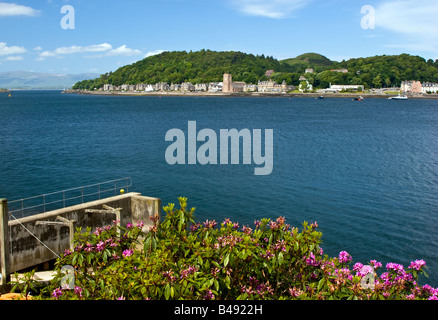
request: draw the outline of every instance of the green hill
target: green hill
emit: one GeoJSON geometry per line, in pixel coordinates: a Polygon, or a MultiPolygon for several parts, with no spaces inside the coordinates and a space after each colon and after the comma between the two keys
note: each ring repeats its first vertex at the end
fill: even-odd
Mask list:
{"type": "Polygon", "coordinates": [[[314,53],[305,53],[294,58],[286,59],[280,62],[288,65],[292,67],[292,71],[295,72],[304,73],[305,69],[309,68],[313,68],[316,72],[325,70],[329,67],[336,63],[335,62],[320,54],[314,53]]]}
{"type": "MultiPolygon", "coordinates": [[[[349,72],[345,74],[337,74],[334,80],[342,84],[364,83],[371,87],[382,87],[399,86],[402,81],[407,80],[417,80],[423,82],[438,82],[438,61],[429,60],[427,61],[422,57],[405,54],[399,55],[385,55],[362,58],[349,59],[333,65],[334,69],[346,68],[349,72]]],[[[328,71],[319,75],[319,79],[333,79],[333,73],[328,71]]]]}
{"type": "Polygon", "coordinates": [[[258,79],[263,79],[266,71],[272,69],[279,72],[290,72],[291,68],[287,65],[281,63],[272,57],[268,57],[231,51],[223,52],[219,52],[207,50],[203,50],[195,52],[178,51],[170,52],[166,52],[143,59],[133,64],[122,67],[113,72],[107,73],[94,80],[88,80],[79,82],[74,85],[72,89],[87,89],[100,88],[106,83],[118,86],[124,84],[129,84],[148,83],[152,84],[160,82],[175,83],[190,82],[194,84],[198,83],[219,82],[223,80],[223,74],[227,72],[231,73],[233,77],[233,81],[244,81],[248,83],[257,83],[258,79]]]}
{"type": "Polygon", "coordinates": [[[414,80],[434,82],[438,82],[438,61],[426,60],[420,57],[406,54],[389,56],[385,55],[365,58],[360,58],[339,62],[332,61],[324,56],[316,53],[307,53],[294,58],[279,61],[273,57],[230,51],[220,52],[205,50],[195,52],[177,51],[161,53],[122,67],[113,72],[106,73],[95,79],[81,81],[76,83],[72,88],[91,90],[95,88],[101,88],[105,83],[114,85],[146,83],[153,84],[161,82],[174,83],[190,82],[194,84],[198,83],[219,82],[223,80],[223,74],[227,72],[233,74],[233,81],[243,81],[247,83],[256,83],[260,80],[267,80],[265,74],[268,69],[276,71],[270,77],[279,84],[284,80],[289,85],[299,85],[299,79],[303,74],[315,88],[327,88],[329,84],[361,84],[368,88],[399,86],[403,80],[414,80]],[[304,73],[306,68],[314,68],[314,73],[304,73]],[[346,73],[332,71],[338,69],[349,69],[346,73]]]}

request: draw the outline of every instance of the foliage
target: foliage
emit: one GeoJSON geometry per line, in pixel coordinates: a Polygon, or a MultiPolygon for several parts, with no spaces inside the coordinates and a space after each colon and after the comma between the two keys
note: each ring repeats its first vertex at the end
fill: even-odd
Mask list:
{"type": "Polygon", "coordinates": [[[158,55],[151,56],[130,65],[124,66],[113,72],[107,73],[96,79],[82,81],[75,84],[72,89],[84,89],[91,90],[102,87],[105,84],[111,84],[117,86],[124,84],[131,84],[148,83],[153,84],[162,82],[179,84],[184,82],[199,83],[222,82],[224,73],[231,73],[233,77],[233,81],[244,81],[248,83],[255,83],[262,78],[267,70],[272,69],[279,72],[291,70],[288,66],[280,64],[280,62],[272,57],[268,57],[231,51],[225,52],[219,52],[208,50],[202,50],[197,52],[176,51],[172,52],[164,52],[158,55]]]}
{"type": "Polygon", "coordinates": [[[316,223],[309,224],[304,222],[301,231],[287,224],[282,216],[275,220],[265,219],[255,221],[254,227],[242,226],[227,219],[218,226],[216,221],[194,222],[194,208],[187,210],[187,198],[179,198],[180,209],[175,209],[174,203],[164,207],[165,219],[160,224],[158,216],[152,218],[154,225],[146,235],[142,230],[143,224],[121,227],[116,224],[103,228],[98,228],[95,232],[75,233],[75,251],[67,251],[57,263],[58,275],[41,295],[41,299],[252,299],[437,299],[438,290],[426,285],[421,287],[417,283],[419,275],[424,274],[425,261],[416,259],[406,270],[399,264],[391,263],[386,266],[387,271],[378,276],[375,272],[382,264],[372,259],[367,267],[357,263],[350,269],[352,258],[345,250],[336,257],[325,256],[321,247],[321,234],[316,223]],[[72,265],[75,270],[75,289],[69,290],[59,288],[60,280],[65,276],[58,268],[64,265],[72,265]]]}
{"type": "Polygon", "coordinates": [[[14,275],[16,280],[12,281],[8,284],[12,285],[11,292],[21,291],[20,292],[21,296],[24,296],[26,300],[28,300],[30,293],[37,293],[38,287],[39,287],[39,283],[34,279],[35,270],[34,270],[24,273],[21,279],[20,280],[17,271],[14,275]]]}
{"type": "Polygon", "coordinates": [[[303,74],[307,68],[313,68],[315,72],[319,72],[323,71],[332,66],[335,62],[322,55],[315,53],[305,53],[294,58],[286,59],[280,62],[290,65],[292,67],[291,71],[295,73],[303,74]]]}
{"type": "Polygon", "coordinates": [[[400,86],[401,82],[407,80],[415,80],[423,82],[427,81],[434,82],[438,82],[438,62],[431,63],[420,57],[405,54],[395,55],[390,56],[386,55],[364,58],[350,59],[347,61],[343,61],[332,66],[332,69],[338,69],[345,68],[349,70],[347,74],[339,73],[335,74],[332,72],[326,71],[318,77],[324,81],[328,81],[334,84],[363,84],[368,88],[372,88],[400,86]]]}
{"type": "Polygon", "coordinates": [[[406,54],[389,56],[385,55],[365,58],[350,59],[346,61],[336,62],[330,60],[324,56],[314,53],[306,53],[295,58],[279,61],[270,56],[248,54],[234,51],[222,52],[203,50],[195,52],[177,51],[163,53],[146,58],[130,65],[123,66],[115,71],[103,74],[98,78],[77,82],[72,89],[92,90],[101,88],[105,83],[114,85],[147,83],[152,84],[162,82],[179,84],[183,82],[200,83],[218,82],[222,81],[224,73],[228,72],[233,75],[233,81],[242,81],[249,83],[268,80],[265,74],[270,68],[276,72],[270,78],[280,84],[284,79],[288,85],[299,86],[299,76],[304,75],[315,88],[326,88],[331,84],[361,84],[368,88],[374,88],[400,86],[401,82],[407,80],[414,80],[432,82],[438,82],[438,61],[426,60],[418,56],[413,56],[406,54]],[[314,68],[315,73],[304,73],[306,68],[314,68]],[[343,68],[348,69],[347,73],[331,71],[343,68]]]}

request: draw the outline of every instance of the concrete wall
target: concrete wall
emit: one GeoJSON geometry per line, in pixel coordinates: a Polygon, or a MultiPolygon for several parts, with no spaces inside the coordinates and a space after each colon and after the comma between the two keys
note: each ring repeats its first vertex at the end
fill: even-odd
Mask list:
{"type": "Polygon", "coordinates": [[[161,213],[161,199],[143,196],[138,193],[129,193],[60,209],[15,220],[9,221],[9,253],[10,273],[30,267],[55,259],[56,255],[39,242],[27,229],[43,242],[47,246],[56,253],[62,253],[69,248],[72,237],[72,230],[76,231],[76,227],[91,227],[92,229],[112,224],[116,217],[115,213],[86,212],[86,209],[104,209],[104,205],[117,209],[121,207],[120,214],[121,225],[126,226],[127,223],[135,223],[141,220],[145,224],[144,231],[149,230],[153,223],[148,219],[153,215],[161,213]],[[64,222],[70,221],[70,225],[64,222]]]}

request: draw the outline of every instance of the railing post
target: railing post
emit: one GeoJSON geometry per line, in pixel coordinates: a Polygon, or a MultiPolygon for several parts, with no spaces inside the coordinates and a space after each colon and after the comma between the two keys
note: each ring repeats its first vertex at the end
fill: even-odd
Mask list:
{"type": "Polygon", "coordinates": [[[7,199],[0,199],[0,269],[1,273],[0,286],[0,291],[4,292],[8,292],[8,283],[10,280],[10,267],[9,244],[8,209],[7,204],[7,199]]]}

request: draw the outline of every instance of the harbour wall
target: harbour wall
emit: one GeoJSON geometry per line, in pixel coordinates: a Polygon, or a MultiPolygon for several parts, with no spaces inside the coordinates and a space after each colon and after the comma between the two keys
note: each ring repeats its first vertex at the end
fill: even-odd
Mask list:
{"type": "Polygon", "coordinates": [[[161,199],[143,196],[139,193],[131,192],[128,193],[64,208],[9,221],[7,211],[7,200],[2,200],[2,210],[0,210],[0,245],[0,261],[1,279],[0,285],[5,286],[9,280],[11,273],[32,267],[36,265],[56,259],[57,255],[72,247],[73,236],[77,227],[84,230],[88,227],[95,228],[112,224],[114,220],[119,220],[122,226],[140,221],[144,222],[144,231],[148,231],[153,224],[149,218],[161,212],[161,199]]]}

